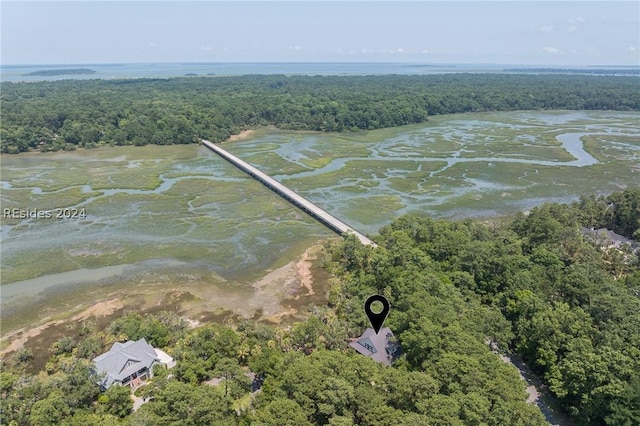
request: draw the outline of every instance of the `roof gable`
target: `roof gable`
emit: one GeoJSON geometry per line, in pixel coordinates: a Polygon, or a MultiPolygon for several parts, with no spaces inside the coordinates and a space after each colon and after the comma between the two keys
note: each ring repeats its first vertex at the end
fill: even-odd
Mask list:
{"type": "Polygon", "coordinates": [[[396,341],[392,331],[388,327],[384,327],[377,333],[371,328],[367,328],[363,334],[349,345],[358,352],[386,365],[390,365],[401,354],[401,347],[396,341]]]}
{"type": "Polygon", "coordinates": [[[154,348],[143,338],[137,341],[130,341],[123,343],[115,343],[109,351],[93,359],[98,374],[105,374],[105,380],[102,382],[108,387],[113,381],[122,381],[134,373],[145,368],[151,368],[154,363],[160,361],[154,348]]]}

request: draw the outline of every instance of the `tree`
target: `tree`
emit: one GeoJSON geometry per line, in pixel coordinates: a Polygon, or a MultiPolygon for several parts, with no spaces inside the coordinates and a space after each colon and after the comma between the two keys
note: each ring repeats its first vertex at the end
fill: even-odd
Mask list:
{"type": "Polygon", "coordinates": [[[72,337],[68,336],[64,336],[52,345],[52,352],[56,355],[62,354],[69,353],[76,347],[76,342],[72,337]]]}
{"type": "Polygon", "coordinates": [[[26,363],[34,359],[33,354],[31,350],[25,347],[20,347],[16,352],[15,356],[15,360],[19,363],[26,363]]]}
{"type": "Polygon", "coordinates": [[[155,400],[143,405],[159,419],[158,424],[167,424],[203,426],[208,425],[235,425],[235,412],[228,406],[223,395],[214,388],[209,386],[197,386],[176,381],[170,381],[165,388],[156,393],[155,400]]]}
{"type": "Polygon", "coordinates": [[[92,368],[92,362],[75,358],[69,358],[63,360],[60,365],[61,371],[64,375],[59,382],[57,386],[63,394],[65,400],[68,406],[74,410],[91,406],[96,399],[100,392],[97,382],[98,382],[96,374],[92,368]]]}
{"type": "Polygon", "coordinates": [[[226,357],[218,360],[212,375],[223,378],[224,386],[224,394],[225,398],[229,394],[229,390],[231,390],[231,396],[238,397],[249,390],[250,381],[241,368],[235,358],[230,358],[226,357]]]}
{"type": "Polygon", "coordinates": [[[29,418],[31,424],[36,425],[57,425],[61,423],[63,419],[69,416],[71,411],[66,401],[61,392],[57,391],[50,394],[44,399],[37,401],[33,404],[29,418]]]}
{"type": "Polygon", "coordinates": [[[640,375],[636,372],[627,384],[619,397],[611,401],[607,415],[604,420],[607,425],[626,426],[636,424],[640,424],[640,375]]]}
{"type": "Polygon", "coordinates": [[[276,375],[282,370],[284,359],[284,353],[278,348],[274,348],[267,346],[261,348],[259,352],[252,354],[248,361],[248,365],[251,370],[259,376],[276,375]]]}
{"type": "Polygon", "coordinates": [[[313,424],[308,420],[301,407],[294,401],[284,398],[280,398],[270,402],[259,408],[255,412],[251,417],[252,423],[259,425],[270,426],[309,426],[313,424]]]}
{"type": "Polygon", "coordinates": [[[133,401],[131,398],[131,389],[127,386],[113,385],[103,394],[98,398],[98,402],[102,406],[102,410],[106,413],[122,418],[128,415],[131,411],[133,407],[133,401]]]}

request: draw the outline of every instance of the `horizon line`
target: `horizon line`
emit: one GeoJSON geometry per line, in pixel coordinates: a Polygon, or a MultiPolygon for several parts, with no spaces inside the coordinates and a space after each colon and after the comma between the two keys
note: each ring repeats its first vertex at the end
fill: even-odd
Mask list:
{"type": "Polygon", "coordinates": [[[0,67],[26,67],[49,66],[57,67],[68,66],[80,66],[89,65],[110,66],[133,65],[217,65],[240,64],[297,64],[301,65],[306,64],[390,64],[420,66],[446,67],[467,66],[499,66],[522,67],[538,67],[555,68],[578,67],[594,68],[594,67],[617,68],[640,68],[640,64],[555,64],[533,63],[511,63],[489,62],[434,62],[412,61],[379,61],[375,60],[367,61],[328,61],[320,60],[316,61],[312,60],[304,61],[261,61],[242,60],[238,61],[216,61],[212,62],[204,61],[175,61],[169,62],[163,61],[155,62],[151,61],[133,62],[88,62],[66,63],[10,63],[6,64],[0,63],[0,67]]]}

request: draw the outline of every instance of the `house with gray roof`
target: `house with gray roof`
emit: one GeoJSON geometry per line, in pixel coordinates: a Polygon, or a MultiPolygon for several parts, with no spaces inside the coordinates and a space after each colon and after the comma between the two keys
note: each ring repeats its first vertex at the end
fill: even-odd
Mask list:
{"type": "Polygon", "coordinates": [[[623,236],[605,228],[593,229],[595,228],[586,228],[582,227],[581,231],[587,238],[594,242],[599,243],[601,249],[622,249],[624,245],[628,245],[630,249],[634,252],[640,248],[640,244],[633,240],[623,236]]]}
{"type": "Polygon", "coordinates": [[[143,338],[136,341],[128,341],[124,343],[115,343],[109,351],[93,359],[95,367],[95,372],[101,377],[101,381],[98,383],[104,391],[114,384],[118,384],[135,388],[145,382],[148,378],[152,377],[152,370],[154,365],[162,362],[161,355],[143,338]]]}
{"type": "Polygon", "coordinates": [[[367,328],[363,335],[348,344],[358,352],[375,360],[386,365],[390,365],[402,354],[402,349],[390,328],[384,326],[377,334],[373,328],[367,328]]]}

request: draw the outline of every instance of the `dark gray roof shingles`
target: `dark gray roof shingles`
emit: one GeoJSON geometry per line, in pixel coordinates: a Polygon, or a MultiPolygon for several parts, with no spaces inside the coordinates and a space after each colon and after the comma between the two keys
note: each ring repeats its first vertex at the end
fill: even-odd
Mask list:
{"type": "Polygon", "coordinates": [[[98,374],[106,374],[101,384],[107,388],[115,381],[122,381],[134,373],[144,368],[150,368],[156,362],[161,362],[154,348],[143,338],[137,341],[130,341],[123,343],[115,343],[109,351],[93,359],[98,374]],[[130,360],[130,365],[127,365],[130,360]]]}

